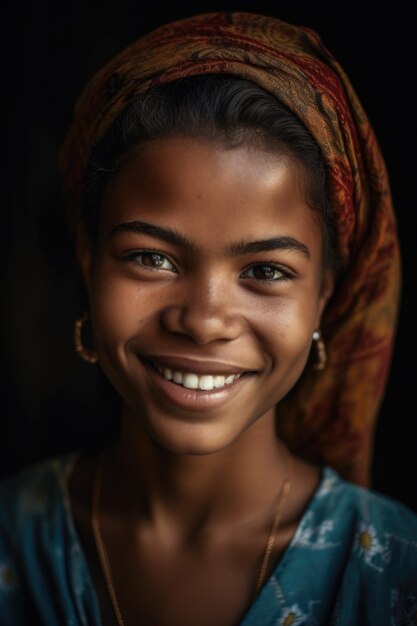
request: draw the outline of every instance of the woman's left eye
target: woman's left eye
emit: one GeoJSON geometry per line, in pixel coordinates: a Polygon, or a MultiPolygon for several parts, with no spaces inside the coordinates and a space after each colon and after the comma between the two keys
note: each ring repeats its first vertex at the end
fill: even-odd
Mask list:
{"type": "Polygon", "coordinates": [[[249,277],[261,282],[268,283],[272,283],[281,282],[286,280],[290,280],[292,276],[289,272],[277,266],[269,264],[258,264],[248,269],[245,273],[247,275],[249,271],[254,273],[249,277]]]}
{"type": "Polygon", "coordinates": [[[123,256],[124,260],[134,261],[133,262],[147,270],[156,270],[161,269],[176,272],[176,269],[166,256],[156,252],[149,251],[147,252],[134,252],[123,256]]]}

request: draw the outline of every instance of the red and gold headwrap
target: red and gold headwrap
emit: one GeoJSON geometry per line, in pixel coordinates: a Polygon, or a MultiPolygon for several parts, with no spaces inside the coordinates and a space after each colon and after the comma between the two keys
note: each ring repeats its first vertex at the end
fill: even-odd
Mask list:
{"type": "Polygon", "coordinates": [[[253,81],[281,100],[308,128],[320,146],[328,167],[332,204],[337,218],[339,247],[345,268],[323,316],[322,330],[328,353],[326,370],[317,372],[307,367],[294,387],[277,407],[277,426],[279,434],[292,450],[302,457],[333,466],[346,478],[363,485],[369,485],[374,425],[388,377],[397,320],[401,281],[400,254],[388,175],[374,132],[346,74],[314,30],[265,16],[241,12],[220,12],[195,16],[165,25],[142,37],[120,53],[93,77],[76,104],[75,119],[60,151],[60,164],[71,199],[70,224],[74,226],[79,218],[84,169],[92,147],[107,131],[117,116],[130,102],[134,95],[160,83],[197,74],[229,73],[253,81]]]}

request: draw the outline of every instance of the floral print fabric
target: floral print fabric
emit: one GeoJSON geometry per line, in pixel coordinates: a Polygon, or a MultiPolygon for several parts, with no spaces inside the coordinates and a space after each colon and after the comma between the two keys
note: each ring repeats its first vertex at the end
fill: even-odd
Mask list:
{"type": "MultiPolygon", "coordinates": [[[[405,506],[385,496],[345,481],[329,466],[322,467],[322,479],[302,518],[290,544],[239,626],[394,626],[415,625],[417,614],[417,516],[405,506]]],[[[69,505],[68,478],[77,456],[77,452],[48,459],[25,469],[0,483],[0,626],[102,626],[99,607],[86,559],[77,534],[69,505]]]]}

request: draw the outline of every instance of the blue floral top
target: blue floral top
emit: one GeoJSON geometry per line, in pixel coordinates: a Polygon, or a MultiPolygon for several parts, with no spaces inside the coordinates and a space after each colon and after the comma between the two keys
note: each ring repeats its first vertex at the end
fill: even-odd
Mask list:
{"type": "MultiPolygon", "coordinates": [[[[239,626],[404,626],[417,624],[417,516],[404,505],[383,495],[346,482],[331,468],[323,466],[321,481],[302,518],[293,539],[239,626]]],[[[0,626],[101,626],[100,610],[85,556],[76,529],[69,505],[68,478],[78,452],[48,459],[24,469],[0,482],[0,626]]]]}

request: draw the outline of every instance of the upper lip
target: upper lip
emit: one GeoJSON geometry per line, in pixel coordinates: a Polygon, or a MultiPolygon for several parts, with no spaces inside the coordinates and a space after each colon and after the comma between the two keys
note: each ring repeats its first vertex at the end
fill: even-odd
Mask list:
{"type": "Polygon", "coordinates": [[[202,374],[227,375],[250,372],[255,370],[228,363],[201,359],[197,360],[182,356],[148,355],[142,355],[142,358],[160,364],[165,367],[174,370],[191,373],[202,374]]]}

